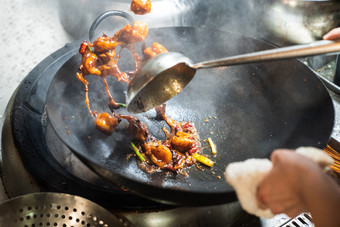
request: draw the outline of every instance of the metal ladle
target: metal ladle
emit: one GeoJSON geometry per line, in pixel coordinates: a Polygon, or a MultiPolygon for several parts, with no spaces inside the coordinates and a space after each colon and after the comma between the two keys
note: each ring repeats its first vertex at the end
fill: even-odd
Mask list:
{"type": "Polygon", "coordinates": [[[131,113],[139,113],[147,111],[156,107],[164,103],[180,92],[193,78],[197,69],[205,68],[209,68],[267,61],[319,55],[329,53],[340,52],[340,40],[333,41],[323,40],[307,44],[298,45],[244,54],[224,58],[202,62],[194,64],[190,59],[179,53],[174,52],[162,53],[149,60],[144,64],[139,72],[129,84],[127,96],[127,110],[131,113]]]}

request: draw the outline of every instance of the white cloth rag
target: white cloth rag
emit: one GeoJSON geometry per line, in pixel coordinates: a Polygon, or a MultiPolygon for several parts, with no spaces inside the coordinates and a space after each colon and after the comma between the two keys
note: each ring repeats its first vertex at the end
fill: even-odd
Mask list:
{"type": "MultiPolygon", "coordinates": [[[[270,160],[266,159],[249,159],[244,161],[231,163],[226,167],[225,178],[228,183],[234,188],[239,201],[243,209],[249,213],[255,215],[259,217],[267,218],[271,218],[274,216],[270,209],[260,209],[257,204],[256,194],[257,188],[259,184],[266,175],[272,168],[272,164],[270,160]]],[[[313,147],[301,147],[297,149],[296,148],[296,152],[309,158],[315,162],[322,167],[325,167],[332,164],[334,162],[333,158],[332,158],[321,150],[313,147]]]]}

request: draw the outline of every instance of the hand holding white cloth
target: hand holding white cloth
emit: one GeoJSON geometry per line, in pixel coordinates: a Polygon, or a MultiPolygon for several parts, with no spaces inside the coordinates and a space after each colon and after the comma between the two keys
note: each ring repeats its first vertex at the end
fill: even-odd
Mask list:
{"type": "MultiPolygon", "coordinates": [[[[270,160],[266,159],[249,159],[242,162],[237,162],[229,164],[226,169],[225,176],[226,181],[234,188],[240,203],[243,209],[249,213],[260,217],[267,218],[271,218],[275,215],[268,209],[264,210],[259,208],[257,204],[256,194],[257,188],[261,181],[272,168],[272,164],[270,160]]],[[[321,167],[325,167],[333,163],[334,161],[332,158],[319,149],[311,147],[301,147],[297,149],[296,148],[296,152],[309,158],[315,162],[321,167]]]]}

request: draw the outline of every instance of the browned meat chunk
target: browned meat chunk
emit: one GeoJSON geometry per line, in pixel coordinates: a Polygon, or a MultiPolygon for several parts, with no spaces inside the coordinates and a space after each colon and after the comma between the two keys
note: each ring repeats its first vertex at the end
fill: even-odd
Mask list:
{"type": "Polygon", "coordinates": [[[129,24],[127,25],[115,34],[114,38],[123,46],[132,45],[138,42],[139,42],[143,41],[146,37],[148,33],[148,26],[146,23],[137,21],[136,22],[135,21],[131,27],[129,24]]]}
{"type": "Polygon", "coordinates": [[[102,113],[101,113],[96,116],[95,123],[96,128],[102,132],[108,135],[110,135],[112,134],[119,123],[120,119],[115,115],[109,115],[108,113],[104,112],[102,113]]]}
{"type": "Polygon", "coordinates": [[[147,126],[138,119],[136,117],[129,115],[120,115],[121,118],[125,119],[129,122],[128,131],[133,138],[141,142],[143,142],[148,138],[149,134],[147,126]]]}
{"type": "Polygon", "coordinates": [[[168,51],[165,47],[160,44],[156,42],[154,42],[151,47],[149,47],[145,49],[144,48],[144,53],[145,59],[148,59],[154,57],[159,54],[162,53],[168,52],[168,51]]]}
{"type": "Polygon", "coordinates": [[[163,167],[168,164],[172,161],[172,154],[169,148],[161,143],[160,141],[155,141],[157,142],[148,142],[143,144],[143,149],[144,147],[145,152],[150,158],[153,163],[160,167],[163,167]]]}
{"type": "Polygon", "coordinates": [[[130,7],[131,11],[138,15],[143,15],[151,12],[151,1],[149,0],[132,0],[130,7]]]}

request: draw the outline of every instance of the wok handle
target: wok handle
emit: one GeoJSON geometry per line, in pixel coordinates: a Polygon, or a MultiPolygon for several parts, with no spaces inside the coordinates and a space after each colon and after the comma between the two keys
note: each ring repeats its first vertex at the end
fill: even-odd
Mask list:
{"type": "Polygon", "coordinates": [[[235,65],[247,63],[252,63],[276,60],[295,58],[326,54],[340,52],[340,40],[336,40],[332,41],[328,40],[322,40],[311,43],[299,45],[295,45],[286,47],[278,48],[256,52],[238,55],[224,58],[197,63],[190,66],[196,69],[205,68],[209,68],[223,66],[235,65]]]}
{"type": "Polygon", "coordinates": [[[109,10],[111,11],[107,11],[98,16],[92,24],[89,30],[89,40],[92,41],[94,34],[94,32],[98,25],[106,18],[110,16],[119,16],[124,18],[128,20],[131,25],[134,23],[134,20],[132,16],[131,16],[127,13],[122,11],[116,10],[109,10]]]}

